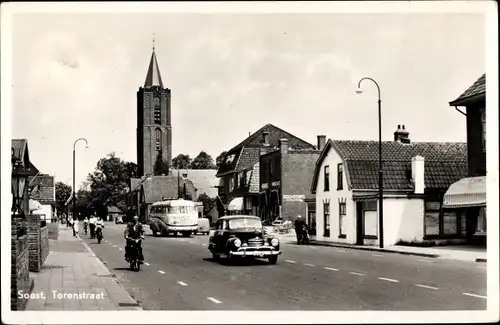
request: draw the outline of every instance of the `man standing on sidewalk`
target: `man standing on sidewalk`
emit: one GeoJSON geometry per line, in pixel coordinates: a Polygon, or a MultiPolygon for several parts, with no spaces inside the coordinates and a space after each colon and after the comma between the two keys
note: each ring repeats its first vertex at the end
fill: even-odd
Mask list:
{"type": "Polygon", "coordinates": [[[300,240],[302,237],[303,230],[305,223],[303,219],[302,220],[301,215],[298,215],[295,221],[295,229],[297,241],[298,244],[300,244],[300,240]]]}

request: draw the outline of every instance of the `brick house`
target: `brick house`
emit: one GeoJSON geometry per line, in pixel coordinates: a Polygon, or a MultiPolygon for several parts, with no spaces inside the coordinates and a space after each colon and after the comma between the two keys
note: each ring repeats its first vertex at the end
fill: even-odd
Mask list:
{"type": "MultiPolygon", "coordinates": [[[[398,126],[398,130],[394,134],[394,141],[386,141],[382,142],[384,179],[384,245],[389,246],[401,241],[422,241],[426,239],[465,238],[465,219],[456,213],[443,211],[442,206],[444,193],[449,186],[467,174],[467,147],[465,143],[411,142],[405,129],[398,126]]],[[[378,141],[338,141],[328,140],[316,164],[311,192],[316,195],[317,225],[316,240],[327,241],[364,245],[376,245],[379,231],[378,216],[378,141]]]]}
{"type": "Polygon", "coordinates": [[[282,216],[284,220],[290,220],[294,221],[299,214],[305,218],[314,234],[315,226],[315,197],[310,191],[312,181],[316,162],[326,142],[326,136],[318,136],[318,141],[317,148],[311,145],[309,148],[297,149],[290,148],[287,139],[280,139],[278,149],[269,153],[265,154],[260,157],[260,199],[262,215],[262,219],[271,222],[278,216],[282,216]]]}
{"type": "Polygon", "coordinates": [[[271,124],[267,124],[228,151],[216,174],[219,179],[218,190],[218,207],[219,215],[224,215],[228,213],[240,213],[261,216],[260,187],[260,156],[279,149],[279,139],[287,139],[289,147],[293,149],[313,149],[313,145],[271,124]]]}
{"type": "Polygon", "coordinates": [[[444,200],[444,208],[448,211],[454,211],[458,214],[463,215],[466,220],[466,234],[467,242],[486,245],[486,76],[484,73],[477,81],[455,100],[448,104],[455,107],[459,112],[466,116],[467,138],[467,150],[468,172],[466,177],[451,185],[445,195],[444,200]],[[458,107],[465,107],[466,112],[462,112],[458,107]]]}

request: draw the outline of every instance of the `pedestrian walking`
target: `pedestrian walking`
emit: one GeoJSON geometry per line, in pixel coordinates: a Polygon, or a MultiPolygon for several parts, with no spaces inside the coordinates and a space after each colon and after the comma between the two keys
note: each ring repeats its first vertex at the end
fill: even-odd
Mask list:
{"type": "Polygon", "coordinates": [[[78,236],[78,231],[79,223],[78,219],[75,219],[73,223],[73,236],[76,237],[78,236]]]}

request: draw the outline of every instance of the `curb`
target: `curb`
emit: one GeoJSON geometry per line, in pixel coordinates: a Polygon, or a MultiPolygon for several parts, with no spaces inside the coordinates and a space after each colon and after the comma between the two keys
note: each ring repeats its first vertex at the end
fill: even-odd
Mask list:
{"type": "MultiPolygon", "coordinates": [[[[107,271],[107,275],[111,275],[113,276],[115,275],[111,273],[108,268],[103,262],[91,249],[85,242],[82,238],[78,237],[78,240],[82,243],[89,253],[91,253],[93,257],[95,257],[98,263],[102,265],[107,271]]],[[[135,310],[143,310],[142,306],[140,305],[138,301],[134,299],[126,289],[115,279],[115,283],[123,290],[128,294],[129,298],[137,304],[137,307],[135,307],[135,310]]],[[[131,310],[127,308],[121,310],[119,307],[118,311],[123,310],[131,310]]]]}
{"type": "Polygon", "coordinates": [[[437,258],[441,255],[438,254],[426,253],[411,252],[405,251],[398,251],[386,249],[375,248],[360,246],[348,246],[339,244],[331,243],[320,243],[313,241],[310,242],[311,245],[322,246],[337,247],[341,248],[358,250],[373,251],[383,252],[388,253],[392,253],[406,255],[420,256],[423,257],[437,258]]]}
{"type": "Polygon", "coordinates": [[[487,263],[487,259],[485,258],[476,258],[475,262],[486,263],[487,263]]]}

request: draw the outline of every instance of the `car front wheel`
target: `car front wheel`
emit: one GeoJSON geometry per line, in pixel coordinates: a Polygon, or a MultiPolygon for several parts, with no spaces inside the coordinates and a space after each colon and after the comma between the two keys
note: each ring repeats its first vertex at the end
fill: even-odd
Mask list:
{"type": "Polygon", "coordinates": [[[267,259],[269,260],[269,264],[272,264],[273,265],[277,263],[278,257],[277,255],[273,255],[275,256],[271,256],[267,259]]]}

